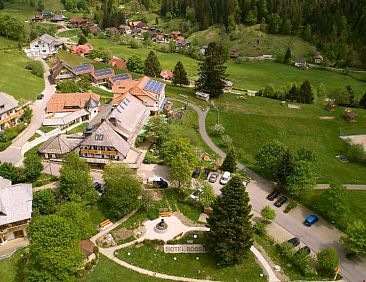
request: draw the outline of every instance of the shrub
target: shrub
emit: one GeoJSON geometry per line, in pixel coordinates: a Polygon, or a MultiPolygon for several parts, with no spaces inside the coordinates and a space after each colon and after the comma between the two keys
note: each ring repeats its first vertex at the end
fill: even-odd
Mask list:
{"type": "Polygon", "coordinates": [[[94,254],[98,255],[99,253],[99,247],[95,245],[93,248],[93,250],[94,254]]]}
{"type": "Polygon", "coordinates": [[[365,162],[366,160],[366,153],[361,144],[355,144],[351,142],[353,141],[347,140],[345,147],[345,154],[347,158],[350,162],[365,162]]]}
{"type": "Polygon", "coordinates": [[[330,247],[329,247],[320,251],[317,255],[317,259],[320,270],[326,273],[331,273],[333,274],[336,268],[339,264],[339,258],[337,253],[335,249],[330,247]]]}
{"type": "Polygon", "coordinates": [[[92,265],[96,265],[97,263],[97,259],[92,259],[91,262],[92,265]]]}
{"type": "Polygon", "coordinates": [[[256,222],[253,226],[254,232],[257,234],[262,235],[266,233],[266,228],[268,224],[264,221],[260,221],[256,222]]]}
{"type": "Polygon", "coordinates": [[[233,142],[231,137],[228,135],[223,135],[221,138],[222,145],[226,147],[227,148],[233,147],[232,146],[233,142]]]}
{"type": "Polygon", "coordinates": [[[223,125],[217,123],[216,125],[215,123],[215,125],[211,127],[211,131],[212,133],[220,136],[224,134],[225,132],[225,127],[224,129],[223,125]]]}
{"type": "Polygon", "coordinates": [[[291,210],[297,207],[298,203],[296,200],[290,200],[289,204],[287,205],[284,211],[286,213],[290,212],[291,210]]]}
{"type": "Polygon", "coordinates": [[[159,218],[159,210],[157,209],[149,209],[147,212],[147,217],[149,220],[153,220],[159,218]]]}
{"type": "Polygon", "coordinates": [[[85,264],[85,269],[88,270],[92,269],[92,265],[93,266],[91,262],[90,261],[85,264]]]}
{"type": "Polygon", "coordinates": [[[31,61],[27,63],[25,67],[26,69],[31,70],[31,73],[39,77],[43,77],[43,73],[44,71],[42,63],[38,61],[31,61]]]}

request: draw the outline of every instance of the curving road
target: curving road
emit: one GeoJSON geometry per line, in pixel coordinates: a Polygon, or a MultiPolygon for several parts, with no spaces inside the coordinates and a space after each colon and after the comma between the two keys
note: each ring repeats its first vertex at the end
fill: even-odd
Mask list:
{"type": "MultiPolygon", "coordinates": [[[[26,129],[18,136],[14,139],[11,145],[4,151],[0,153],[0,162],[10,162],[16,165],[21,165],[23,157],[21,151],[23,146],[27,141],[31,137],[35,134],[36,130],[41,126],[45,113],[45,109],[48,101],[55,92],[55,86],[50,83],[49,78],[49,66],[41,59],[36,59],[41,61],[44,67],[44,75],[45,87],[42,93],[45,97],[41,100],[37,100],[31,104],[32,114],[32,118],[30,123],[26,129]]],[[[28,91],[25,88],[24,91],[28,91]]]]}
{"type": "MultiPolygon", "coordinates": [[[[340,256],[341,264],[341,273],[345,280],[353,282],[362,282],[366,277],[366,261],[362,258],[358,258],[351,261],[345,257],[346,252],[339,240],[344,234],[332,225],[326,222],[326,220],[322,220],[311,228],[304,226],[303,222],[306,216],[313,213],[300,205],[290,213],[286,214],[280,209],[276,209],[276,218],[274,222],[282,227],[295,236],[299,237],[302,242],[310,247],[313,251],[317,252],[326,247],[334,247],[340,256]]],[[[271,204],[266,199],[267,194],[273,189],[273,184],[238,162],[238,168],[244,171],[254,180],[248,185],[247,190],[250,196],[250,202],[254,211],[259,212],[265,206],[271,204]]],[[[202,138],[205,142],[215,153],[223,158],[227,155],[212,142],[206,131],[206,118],[209,111],[209,107],[204,111],[198,106],[188,102],[189,106],[197,112],[199,117],[199,131],[202,138]]],[[[187,103],[186,101],[169,98],[172,100],[187,103]]]]}

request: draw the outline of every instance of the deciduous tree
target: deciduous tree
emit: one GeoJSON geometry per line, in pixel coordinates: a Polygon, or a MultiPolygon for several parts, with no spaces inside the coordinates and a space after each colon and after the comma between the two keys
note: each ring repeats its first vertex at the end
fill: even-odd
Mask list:
{"type": "Polygon", "coordinates": [[[111,164],[106,166],[103,172],[103,178],[107,189],[104,195],[102,201],[105,208],[112,218],[120,218],[126,215],[135,208],[137,208],[139,203],[138,199],[141,194],[142,186],[142,182],[140,178],[132,170],[121,164],[111,164]]]}
{"type": "Polygon", "coordinates": [[[206,247],[209,252],[223,264],[236,264],[241,262],[248,254],[253,242],[252,238],[253,232],[251,221],[251,207],[249,204],[249,198],[248,194],[245,190],[241,177],[234,175],[229,181],[221,190],[222,196],[217,198],[217,199],[212,206],[213,210],[213,214],[208,218],[207,222],[210,229],[206,234],[206,247]]]}
{"type": "Polygon", "coordinates": [[[340,261],[339,257],[335,249],[331,247],[329,247],[322,249],[317,255],[317,261],[319,265],[320,270],[326,273],[326,274],[330,274],[333,275],[336,269],[339,265],[340,261]]]}
{"type": "Polygon", "coordinates": [[[142,60],[138,57],[134,55],[128,59],[127,66],[128,71],[133,72],[140,74],[144,73],[144,64],[142,60]]]}
{"type": "Polygon", "coordinates": [[[350,255],[366,255],[366,227],[365,223],[361,220],[354,220],[348,224],[346,231],[346,236],[342,237],[341,239],[343,242],[350,255]]]}
{"type": "Polygon", "coordinates": [[[284,188],[288,191],[291,195],[299,197],[310,190],[313,189],[316,184],[315,173],[313,164],[309,162],[300,160],[302,161],[296,161],[293,167],[293,171],[286,181],[286,184],[284,188]]]}
{"type": "Polygon", "coordinates": [[[54,213],[56,210],[56,205],[57,203],[56,198],[54,192],[50,189],[46,189],[44,190],[38,191],[33,194],[33,200],[32,205],[34,210],[38,210],[41,215],[46,215],[54,213]]]}

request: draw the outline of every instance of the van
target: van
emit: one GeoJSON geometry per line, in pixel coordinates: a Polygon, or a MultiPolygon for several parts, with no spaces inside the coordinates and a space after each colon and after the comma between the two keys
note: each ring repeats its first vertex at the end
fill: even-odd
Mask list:
{"type": "Polygon", "coordinates": [[[223,175],[220,180],[220,184],[224,185],[227,184],[230,178],[230,174],[231,176],[230,172],[225,171],[223,175]]]}

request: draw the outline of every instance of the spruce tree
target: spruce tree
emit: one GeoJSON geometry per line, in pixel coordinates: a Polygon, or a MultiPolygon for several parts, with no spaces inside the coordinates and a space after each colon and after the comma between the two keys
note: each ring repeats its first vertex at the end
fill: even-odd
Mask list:
{"type": "Polygon", "coordinates": [[[225,73],[226,69],[224,57],[224,53],[223,48],[217,45],[213,42],[210,42],[205,52],[204,58],[203,62],[199,62],[199,78],[196,82],[196,88],[197,90],[209,93],[211,97],[218,97],[223,94],[223,90],[225,85],[225,81],[227,77],[225,73]]]}
{"type": "Polygon", "coordinates": [[[150,51],[145,61],[144,68],[144,74],[151,77],[159,77],[161,70],[160,62],[159,61],[154,51],[150,51]]]}
{"type": "Polygon", "coordinates": [[[313,103],[314,99],[314,96],[310,82],[307,80],[306,80],[301,84],[300,89],[300,98],[298,102],[303,103],[309,104],[313,103]]]}
{"type": "Polygon", "coordinates": [[[280,188],[284,187],[286,183],[287,178],[291,175],[293,168],[294,159],[292,154],[290,150],[288,148],[287,151],[280,162],[279,165],[276,175],[276,179],[280,188]]]}
{"type": "Polygon", "coordinates": [[[284,63],[288,64],[289,63],[292,56],[291,51],[291,50],[292,49],[288,48],[285,55],[284,59],[284,63]]]}
{"type": "Polygon", "coordinates": [[[352,107],[355,105],[355,98],[354,93],[350,85],[349,84],[346,88],[348,95],[348,104],[351,108],[352,107]]]}
{"type": "Polygon", "coordinates": [[[78,45],[83,45],[87,43],[87,40],[85,35],[83,34],[81,34],[78,41],[78,45]]]}
{"type": "Polygon", "coordinates": [[[235,172],[237,164],[236,163],[236,155],[234,149],[231,149],[226,156],[223,163],[221,167],[221,170],[226,171],[228,171],[232,173],[235,172]]]}
{"type": "Polygon", "coordinates": [[[182,63],[180,62],[182,61],[178,61],[174,69],[173,74],[173,81],[172,79],[173,84],[177,85],[178,83],[181,87],[182,83],[184,85],[189,85],[189,81],[187,76],[187,72],[186,72],[182,63]]]}
{"type": "Polygon", "coordinates": [[[229,181],[221,190],[222,196],[217,198],[213,205],[212,204],[213,211],[212,215],[207,219],[207,226],[211,229],[205,234],[206,242],[206,249],[222,264],[227,264],[227,265],[240,263],[248,254],[253,242],[252,238],[253,232],[251,221],[251,207],[249,204],[249,197],[247,192],[246,192],[240,176],[234,175],[229,181]]]}
{"type": "Polygon", "coordinates": [[[361,98],[359,102],[359,106],[362,108],[366,109],[366,91],[361,98]]]}

